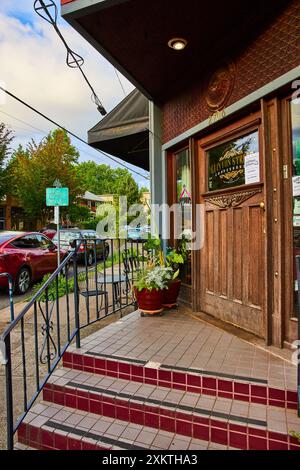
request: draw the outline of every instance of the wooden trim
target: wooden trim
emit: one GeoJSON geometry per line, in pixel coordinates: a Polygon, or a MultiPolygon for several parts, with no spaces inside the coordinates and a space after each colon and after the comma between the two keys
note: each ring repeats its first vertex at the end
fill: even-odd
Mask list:
{"type": "Polygon", "coordinates": [[[228,126],[215,132],[214,133],[199,139],[198,142],[203,149],[207,150],[211,147],[213,147],[217,144],[220,145],[232,139],[232,137],[238,137],[259,127],[261,123],[261,115],[260,111],[259,111],[237,121],[236,121],[228,126]]]}
{"type": "Polygon", "coordinates": [[[274,266],[272,253],[273,247],[273,221],[272,217],[273,209],[273,188],[272,165],[271,152],[269,134],[269,106],[266,101],[262,99],[261,101],[262,119],[262,135],[263,157],[265,162],[264,169],[264,189],[266,214],[265,229],[265,254],[266,258],[265,281],[265,340],[267,345],[272,345],[272,323],[273,301],[274,275],[274,266]]]}
{"type": "MultiPolygon", "coordinates": [[[[191,138],[189,142],[191,163],[191,180],[192,202],[192,230],[194,234],[196,230],[196,216],[197,204],[199,204],[198,177],[197,179],[198,172],[198,168],[199,164],[197,157],[197,143],[195,139],[191,138]]],[[[199,311],[199,295],[198,297],[200,278],[199,280],[200,267],[200,263],[199,250],[192,250],[191,257],[191,272],[192,280],[191,287],[191,291],[192,311],[199,311]]]]}
{"type": "Polygon", "coordinates": [[[289,95],[282,99],[281,104],[282,125],[281,127],[282,147],[283,159],[282,164],[287,166],[288,174],[288,178],[283,180],[283,210],[284,240],[283,266],[284,272],[284,290],[285,294],[283,307],[285,314],[284,323],[285,327],[284,334],[284,338],[291,343],[297,338],[297,327],[298,321],[292,315],[294,311],[294,292],[293,288],[294,278],[294,255],[293,246],[294,240],[292,218],[293,214],[292,193],[292,157],[291,121],[290,102],[293,96],[289,95]]]}

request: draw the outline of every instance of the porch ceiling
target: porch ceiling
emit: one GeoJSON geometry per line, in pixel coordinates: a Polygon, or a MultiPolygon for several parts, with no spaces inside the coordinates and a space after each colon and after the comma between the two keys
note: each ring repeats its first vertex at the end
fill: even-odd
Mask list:
{"type": "Polygon", "coordinates": [[[123,73],[150,99],[163,103],[179,92],[189,83],[202,80],[208,73],[225,59],[230,59],[256,37],[267,22],[271,21],[281,7],[288,4],[289,0],[242,0],[216,0],[212,2],[202,2],[198,0],[175,0],[171,2],[159,0],[98,0],[63,0],[62,15],[90,42],[123,73]],[[189,43],[183,51],[177,52],[167,46],[168,41],[175,37],[184,37],[189,43]]]}

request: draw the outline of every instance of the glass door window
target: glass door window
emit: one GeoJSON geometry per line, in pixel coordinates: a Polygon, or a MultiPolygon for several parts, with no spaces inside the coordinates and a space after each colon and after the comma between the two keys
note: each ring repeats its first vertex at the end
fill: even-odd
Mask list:
{"type": "Polygon", "coordinates": [[[294,315],[297,316],[298,298],[298,288],[296,266],[296,256],[300,256],[300,105],[294,102],[290,102],[291,116],[291,129],[292,151],[292,191],[293,205],[292,203],[293,211],[293,242],[294,276],[294,315]]]}
{"type": "MultiPolygon", "coordinates": [[[[189,149],[185,149],[175,154],[176,189],[177,216],[177,220],[176,224],[183,238],[175,241],[177,245],[188,242],[191,238],[192,234],[192,204],[191,181],[191,167],[189,149]]],[[[188,260],[185,264],[182,279],[186,284],[191,284],[191,253],[188,249],[188,260]]]]}

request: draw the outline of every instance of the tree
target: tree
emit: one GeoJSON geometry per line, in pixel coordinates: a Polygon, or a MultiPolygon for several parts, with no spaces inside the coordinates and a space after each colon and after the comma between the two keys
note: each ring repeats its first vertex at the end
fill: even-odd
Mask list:
{"type": "Polygon", "coordinates": [[[5,162],[10,153],[10,145],[13,139],[12,131],[7,128],[4,123],[0,123],[0,200],[6,195],[7,191],[7,183],[8,185],[7,177],[7,173],[5,167],[5,162]]]}
{"type": "Polygon", "coordinates": [[[127,169],[120,168],[114,169],[107,165],[103,164],[99,165],[92,161],[89,161],[78,164],[77,171],[80,179],[85,190],[92,192],[95,194],[113,194],[116,196],[127,196],[128,200],[128,205],[140,202],[140,195],[138,186],[131,174],[127,169]]]}
{"type": "Polygon", "coordinates": [[[44,224],[52,217],[53,209],[46,206],[46,187],[53,187],[53,182],[57,179],[61,180],[62,186],[69,187],[70,201],[70,207],[64,209],[63,213],[68,213],[74,204],[78,204],[77,197],[83,193],[82,185],[76,170],[76,166],[78,162],[79,153],[71,143],[70,139],[65,131],[59,130],[51,131],[38,145],[33,141],[24,149],[21,145],[13,155],[9,165],[12,175],[11,184],[13,193],[19,198],[26,214],[33,219],[38,219],[44,224]]]}

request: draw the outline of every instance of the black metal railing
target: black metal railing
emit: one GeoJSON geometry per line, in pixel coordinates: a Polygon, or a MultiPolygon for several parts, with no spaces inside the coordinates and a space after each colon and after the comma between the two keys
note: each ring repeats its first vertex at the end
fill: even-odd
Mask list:
{"type": "Polygon", "coordinates": [[[14,435],[64,354],[71,342],[76,341],[76,347],[80,349],[80,339],[82,329],[118,312],[122,315],[127,308],[136,306],[132,290],[132,285],[137,272],[144,266],[145,258],[144,241],[89,239],[83,239],[76,242],[61,264],[29,301],[21,312],[9,325],[0,337],[1,362],[5,369],[7,421],[7,449],[14,449],[14,435]]]}

